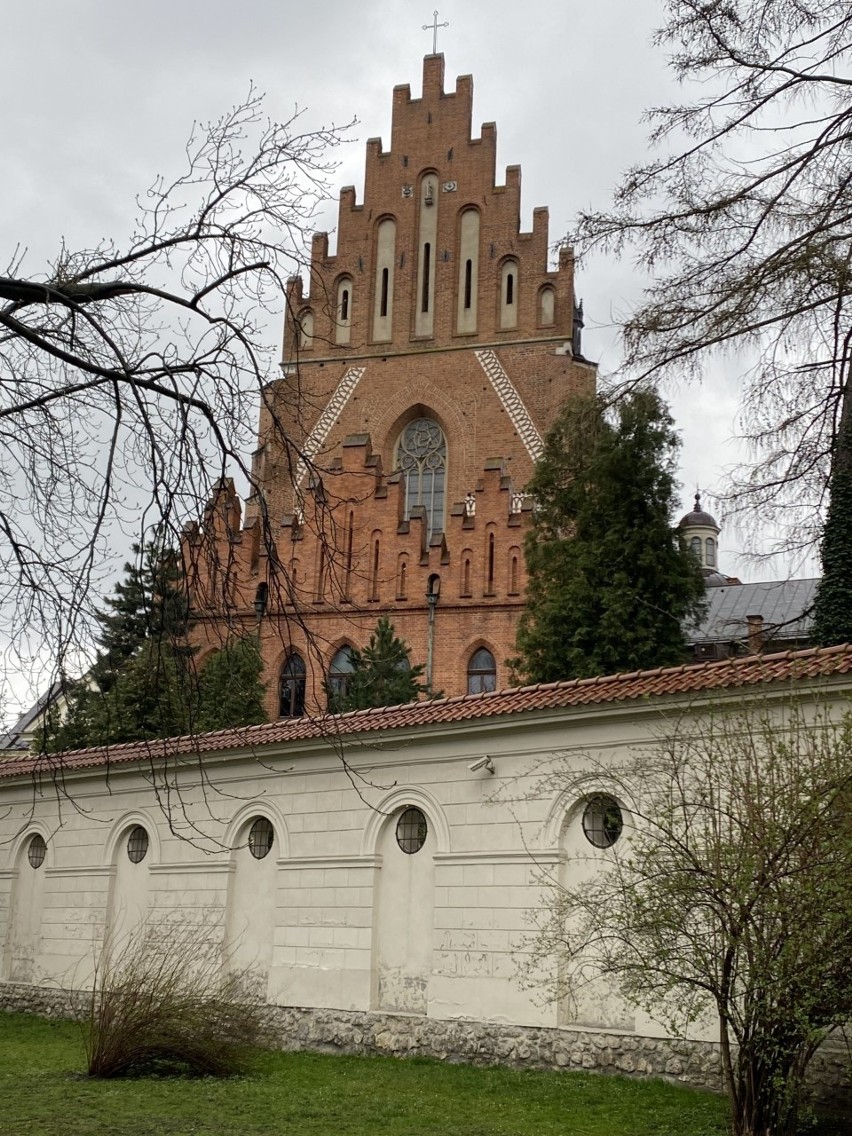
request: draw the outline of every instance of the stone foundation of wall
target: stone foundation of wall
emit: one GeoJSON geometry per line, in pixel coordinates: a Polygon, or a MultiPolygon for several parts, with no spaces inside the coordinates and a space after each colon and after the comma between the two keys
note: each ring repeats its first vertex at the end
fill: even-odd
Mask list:
{"type": "MultiPolygon", "coordinates": [[[[719,1049],[717,1044],[646,1037],[607,1030],[519,1026],[464,1019],[440,1020],[415,1015],[277,1006],[270,1006],[271,1024],[281,1049],[383,1055],[402,1057],[424,1056],[453,1062],[517,1067],[577,1070],[615,1075],[657,1077],[712,1091],[722,1091],[719,1049]]],[[[46,1017],[83,1018],[88,1011],[89,995],[82,991],[67,991],[15,983],[0,983],[0,1010],[31,1013],[46,1017]]],[[[809,1075],[818,1100],[830,1107],[852,1107],[852,1054],[846,1044],[826,1044],[813,1061],[809,1075]]]]}

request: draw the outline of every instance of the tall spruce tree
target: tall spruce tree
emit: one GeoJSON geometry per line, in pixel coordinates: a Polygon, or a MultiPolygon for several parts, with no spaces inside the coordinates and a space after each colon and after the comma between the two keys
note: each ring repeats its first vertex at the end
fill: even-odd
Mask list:
{"type": "Polygon", "coordinates": [[[125,574],[99,614],[98,655],[88,675],[66,686],[67,712],[61,717],[54,713],[37,739],[38,747],[56,751],[254,724],[266,720],[263,707],[262,662],[255,640],[235,639],[216,652],[199,675],[187,640],[189,613],[175,554],[154,542],[143,547],[134,546],[135,560],[125,564],[125,574]]]}
{"type": "Polygon", "coordinates": [[[528,571],[527,605],[519,624],[515,670],[527,682],[555,681],[679,663],[685,658],[684,621],[701,618],[704,590],[700,567],[673,524],[676,506],[675,457],[679,443],[668,409],[655,392],[640,388],[620,401],[610,413],[603,397],[568,403],[546,438],[544,452],[529,487],[536,501],[535,523],[524,544],[528,571]]]}
{"type": "Polygon", "coordinates": [[[419,694],[427,692],[427,687],[418,681],[426,668],[421,664],[410,666],[410,647],[394,633],[393,626],[387,616],[382,616],[363,651],[353,648],[351,654],[352,670],[348,677],[345,692],[328,690],[330,707],[336,712],[402,704],[418,700],[419,694]]]}
{"type": "Polygon", "coordinates": [[[156,539],[143,546],[133,545],[134,561],[125,563],[123,576],[97,616],[100,630],[95,640],[100,648],[87,676],[67,683],[65,694],[67,706],[64,714],[53,714],[36,737],[36,747],[54,751],[186,733],[191,731],[197,714],[197,693],[191,649],[186,641],[190,615],[175,552],[156,539]]]}
{"type": "Polygon", "coordinates": [[[835,460],[830,483],[830,500],[822,537],[821,552],[823,575],[818,587],[814,609],[813,641],[820,646],[828,646],[852,641],[852,456],[852,420],[843,423],[842,432],[846,435],[843,448],[847,458],[835,460]]]}

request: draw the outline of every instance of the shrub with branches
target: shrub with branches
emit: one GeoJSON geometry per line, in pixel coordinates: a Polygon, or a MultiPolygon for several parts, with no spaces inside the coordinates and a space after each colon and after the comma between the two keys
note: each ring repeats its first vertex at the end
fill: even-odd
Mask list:
{"type": "Polygon", "coordinates": [[[106,943],[96,969],[86,1025],[87,1068],[90,1076],[103,1078],[157,1074],[198,1075],[224,1077],[243,1072],[249,1066],[253,1050],[268,1041],[264,1000],[252,990],[249,973],[230,970],[223,962],[222,953],[207,924],[177,925],[168,921],[144,926],[115,946],[106,943]]]}

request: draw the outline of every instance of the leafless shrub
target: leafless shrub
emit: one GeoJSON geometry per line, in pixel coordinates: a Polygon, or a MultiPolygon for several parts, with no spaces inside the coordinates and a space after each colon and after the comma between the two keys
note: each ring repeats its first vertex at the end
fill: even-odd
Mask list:
{"type": "Polygon", "coordinates": [[[250,973],[229,969],[207,923],[179,926],[168,922],[147,925],[114,947],[107,942],[98,962],[86,1020],[87,1069],[90,1076],[104,1078],[155,1075],[231,1076],[248,1068],[253,1052],[268,1040],[264,999],[252,986],[250,973]]]}

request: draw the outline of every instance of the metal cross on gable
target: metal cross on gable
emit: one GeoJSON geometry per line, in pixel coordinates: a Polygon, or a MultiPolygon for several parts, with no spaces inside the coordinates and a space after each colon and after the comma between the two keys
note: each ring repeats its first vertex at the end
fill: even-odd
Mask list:
{"type": "Polygon", "coordinates": [[[433,30],[433,47],[432,54],[437,54],[437,36],[438,28],[448,27],[450,26],[449,22],[438,23],[438,10],[433,10],[433,23],[428,25],[422,25],[422,30],[433,30]]]}

